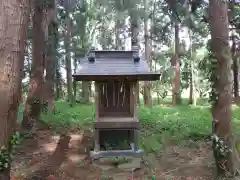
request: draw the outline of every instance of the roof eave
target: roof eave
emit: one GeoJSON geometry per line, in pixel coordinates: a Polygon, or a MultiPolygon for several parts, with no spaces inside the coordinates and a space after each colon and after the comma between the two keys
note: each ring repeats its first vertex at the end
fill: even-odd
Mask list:
{"type": "Polygon", "coordinates": [[[159,80],[159,79],[161,75],[160,73],[143,73],[141,74],[111,74],[105,75],[101,74],[95,75],[97,74],[86,74],[88,75],[81,74],[77,74],[73,75],[74,80],[77,81],[103,81],[117,79],[133,81],[154,81],[159,80]]]}

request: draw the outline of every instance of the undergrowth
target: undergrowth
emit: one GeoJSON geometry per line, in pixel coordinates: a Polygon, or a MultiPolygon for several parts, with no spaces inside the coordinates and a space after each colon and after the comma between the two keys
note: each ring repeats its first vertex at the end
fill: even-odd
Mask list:
{"type": "MultiPolygon", "coordinates": [[[[163,145],[164,141],[169,138],[170,139],[180,143],[186,140],[192,139],[190,140],[196,141],[206,139],[210,139],[212,127],[211,126],[211,116],[209,108],[205,103],[204,105],[192,106],[185,105],[173,107],[164,105],[157,105],[152,108],[145,108],[140,105],[139,117],[141,124],[140,145],[144,150],[147,153],[155,152],[160,149],[163,145]]],[[[94,120],[94,114],[95,110],[94,105],[90,104],[87,105],[83,104],[77,104],[72,107],[70,107],[66,102],[60,101],[56,103],[56,112],[52,113],[42,114],[41,122],[45,123],[51,126],[55,131],[60,132],[67,130],[71,128],[87,129],[92,128],[92,124],[94,120]]],[[[236,135],[240,135],[240,111],[238,107],[233,107],[233,124],[234,132],[239,133],[236,135]]],[[[21,122],[23,107],[21,105],[19,115],[19,119],[21,122]]]]}

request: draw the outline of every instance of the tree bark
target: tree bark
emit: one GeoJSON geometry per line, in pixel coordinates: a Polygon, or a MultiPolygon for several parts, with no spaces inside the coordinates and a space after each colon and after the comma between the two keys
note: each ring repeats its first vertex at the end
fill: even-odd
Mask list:
{"type": "Polygon", "coordinates": [[[90,91],[89,93],[90,87],[89,89],[90,83],[86,81],[83,81],[82,84],[82,92],[83,102],[85,103],[89,103],[90,99],[90,91]]]}
{"type": "Polygon", "coordinates": [[[134,46],[139,46],[138,34],[139,34],[138,20],[135,14],[131,13],[131,44],[132,48],[134,46]]]}
{"type": "Polygon", "coordinates": [[[210,25],[212,43],[211,45],[213,56],[217,61],[216,66],[216,72],[213,72],[216,77],[213,83],[213,87],[217,94],[217,99],[213,103],[212,107],[213,125],[213,133],[217,135],[219,138],[223,139],[228,148],[233,151],[228,153],[224,157],[218,155],[219,151],[215,148],[216,143],[213,143],[213,149],[216,162],[218,176],[226,176],[226,172],[234,174],[236,170],[236,161],[239,161],[239,158],[237,158],[235,149],[234,144],[234,140],[231,127],[232,113],[231,107],[232,97],[232,81],[231,66],[232,62],[228,40],[229,36],[228,23],[228,4],[224,1],[214,0],[209,1],[210,25]]]}
{"type": "Polygon", "coordinates": [[[191,31],[192,30],[189,30],[190,46],[190,70],[191,68],[189,83],[189,97],[188,104],[191,105],[196,105],[196,101],[195,94],[194,89],[195,91],[194,83],[195,85],[194,78],[194,67],[193,63],[195,56],[194,57],[195,51],[195,50],[192,39],[193,35],[191,31]]]}
{"type": "MultiPolygon", "coordinates": [[[[138,17],[136,17],[136,13],[133,12],[133,10],[130,11],[131,27],[131,47],[135,46],[139,46],[139,39],[138,41],[139,30],[138,17]]],[[[139,98],[140,91],[139,82],[136,88],[136,93],[137,103],[140,104],[140,96],[139,98]]]]}
{"type": "Polygon", "coordinates": [[[179,53],[180,47],[179,49],[180,44],[179,35],[179,24],[177,21],[175,24],[175,73],[172,86],[172,105],[176,105],[181,103],[181,99],[180,84],[180,60],[179,56],[180,52],[179,53]]]}
{"type": "Polygon", "coordinates": [[[54,88],[56,63],[57,37],[56,39],[58,28],[54,21],[51,21],[48,27],[49,34],[48,39],[48,50],[47,57],[46,62],[47,60],[46,70],[45,85],[45,89],[46,93],[45,100],[47,103],[48,109],[49,111],[53,111],[55,106],[54,101],[54,88]]]}
{"type": "Polygon", "coordinates": [[[44,71],[44,52],[45,54],[44,43],[45,37],[44,30],[42,25],[43,19],[43,7],[36,5],[34,5],[33,20],[33,51],[32,49],[33,57],[31,71],[30,84],[29,82],[28,96],[25,105],[25,107],[23,115],[22,128],[29,131],[31,130],[37,121],[39,121],[40,117],[41,109],[41,102],[43,90],[43,85],[44,81],[43,77],[44,71]]]}
{"type": "Polygon", "coordinates": [[[231,51],[232,50],[233,66],[233,81],[234,83],[233,82],[234,88],[234,96],[236,99],[239,95],[239,86],[238,73],[239,69],[238,60],[236,56],[236,42],[234,34],[232,37],[232,43],[233,41],[232,47],[231,51]]]}
{"type": "Polygon", "coordinates": [[[188,104],[191,105],[193,104],[193,83],[192,76],[193,76],[191,73],[189,83],[189,95],[188,104]]]}
{"type": "MultiPolygon", "coordinates": [[[[0,117],[1,121],[0,132],[0,147],[4,146],[8,148],[8,142],[10,137],[14,132],[21,95],[21,83],[23,70],[24,60],[24,52],[26,44],[28,24],[29,24],[30,2],[29,0],[10,0],[8,1],[3,1],[0,5],[0,42],[2,42],[0,45],[0,73],[1,77],[0,82],[1,104],[0,117]]],[[[0,180],[10,180],[10,168],[8,168],[0,173],[0,180]]]]}
{"type": "Polygon", "coordinates": [[[119,19],[119,15],[120,15],[118,11],[116,10],[117,11],[116,14],[116,20],[115,29],[116,33],[115,31],[116,36],[116,40],[115,44],[116,46],[116,50],[122,50],[122,43],[120,37],[121,31],[120,33],[121,23],[119,19]]]}
{"type": "MultiPolygon", "coordinates": [[[[84,103],[89,103],[90,101],[90,90],[89,86],[91,86],[91,82],[89,81],[82,81],[82,98],[84,103]]],[[[82,37],[82,49],[86,51],[86,48],[84,42],[84,37],[86,37],[86,35],[85,33],[82,37]]]]}
{"type": "Polygon", "coordinates": [[[67,13],[66,18],[66,31],[64,39],[64,44],[66,53],[65,60],[66,66],[67,82],[67,89],[68,101],[71,105],[73,102],[73,91],[72,74],[71,59],[70,50],[70,46],[71,30],[71,21],[69,15],[69,13],[67,13]]]}
{"type": "Polygon", "coordinates": [[[55,0],[50,0],[52,1],[49,1],[48,7],[46,10],[46,16],[44,24],[45,26],[45,38],[46,42],[45,44],[46,52],[45,67],[46,71],[44,87],[44,107],[49,111],[53,112],[55,110],[54,97],[54,87],[55,77],[56,61],[58,42],[57,38],[58,32],[58,27],[56,17],[56,10],[55,0]]]}
{"type": "Polygon", "coordinates": [[[58,100],[63,96],[61,95],[62,89],[61,79],[60,66],[60,62],[58,61],[56,62],[56,66],[55,77],[56,75],[55,88],[56,93],[55,95],[55,99],[58,100]]]}
{"type": "MultiPolygon", "coordinates": [[[[150,53],[151,55],[150,48],[150,42],[149,33],[149,29],[148,22],[149,24],[148,17],[148,4],[147,0],[144,0],[145,16],[144,23],[145,39],[145,59],[147,62],[151,70],[151,60],[150,53]]],[[[151,87],[151,82],[149,81],[145,81],[144,84],[144,93],[143,91],[144,97],[144,105],[147,107],[151,107],[152,105],[151,87]]]]}
{"type": "MultiPolygon", "coordinates": [[[[77,93],[77,81],[74,80],[73,83],[73,95],[74,101],[76,101],[77,93]]],[[[74,63],[74,74],[76,74],[77,70],[77,61],[76,56],[75,54],[74,63]]]]}

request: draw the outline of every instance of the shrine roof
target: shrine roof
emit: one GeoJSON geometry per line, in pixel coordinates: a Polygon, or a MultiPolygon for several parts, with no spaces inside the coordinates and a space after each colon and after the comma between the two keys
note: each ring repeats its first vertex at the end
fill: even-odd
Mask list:
{"type": "Polygon", "coordinates": [[[134,56],[137,51],[105,51],[107,50],[99,51],[93,51],[95,60],[91,61],[87,57],[80,60],[80,63],[76,74],[73,75],[75,80],[92,80],[92,81],[105,79],[116,78],[124,78],[131,79],[131,78],[139,80],[158,80],[161,73],[156,73],[150,72],[147,62],[143,59],[137,60],[139,61],[134,61],[134,56]]]}

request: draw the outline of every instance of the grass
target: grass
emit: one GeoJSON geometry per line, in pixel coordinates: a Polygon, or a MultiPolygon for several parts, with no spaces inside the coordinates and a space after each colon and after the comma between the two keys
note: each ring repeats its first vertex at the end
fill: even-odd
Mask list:
{"type": "MultiPolygon", "coordinates": [[[[142,147],[146,153],[157,152],[162,146],[166,138],[173,139],[178,142],[191,139],[194,140],[200,140],[205,139],[210,137],[211,133],[211,115],[209,109],[209,107],[205,101],[202,101],[200,105],[194,106],[188,106],[183,100],[183,105],[174,107],[163,105],[157,105],[152,108],[148,108],[140,107],[139,116],[141,123],[142,128],[141,129],[140,143],[142,147]]],[[[50,113],[42,115],[41,121],[50,125],[53,129],[57,131],[65,129],[72,127],[87,128],[91,127],[92,123],[94,120],[94,112],[95,110],[94,105],[90,104],[86,105],[80,104],[70,107],[66,102],[60,101],[56,103],[57,111],[54,113],[50,113]]],[[[234,106],[233,109],[233,116],[234,132],[239,133],[236,135],[240,135],[240,112],[239,108],[234,106]]],[[[19,120],[21,120],[23,108],[21,105],[19,115],[19,120]]]]}

